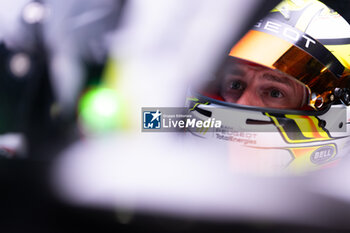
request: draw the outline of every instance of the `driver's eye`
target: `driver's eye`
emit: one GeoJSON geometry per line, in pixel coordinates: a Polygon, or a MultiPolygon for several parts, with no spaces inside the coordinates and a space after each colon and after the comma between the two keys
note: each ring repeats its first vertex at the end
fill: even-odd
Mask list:
{"type": "Polygon", "coordinates": [[[238,80],[235,80],[231,82],[231,89],[238,90],[243,90],[244,88],[244,86],[242,82],[238,80]]]}
{"type": "Polygon", "coordinates": [[[274,89],[270,91],[270,96],[274,98],[280,98],[284,97],[283,93],[277,89],[274,89]]]}

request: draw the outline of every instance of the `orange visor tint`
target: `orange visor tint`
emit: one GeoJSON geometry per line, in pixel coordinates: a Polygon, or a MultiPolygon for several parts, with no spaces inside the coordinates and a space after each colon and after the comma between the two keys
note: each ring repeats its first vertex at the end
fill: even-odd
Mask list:
{"type": "Polygon", "coordinates": [[[317,110],[322,108],[335,101],[334,89],[339,86],[339,79],[324,65],[317,59],[305,51],[296,46],[292,43],[270,34],[259,31],[251,30],[231,49],[229,56],[262,65],[263,66],[281,71],[286,74],[293,77],[302,83],[306,85],[310,92],[309,95],[308,105],[317,110]]]}

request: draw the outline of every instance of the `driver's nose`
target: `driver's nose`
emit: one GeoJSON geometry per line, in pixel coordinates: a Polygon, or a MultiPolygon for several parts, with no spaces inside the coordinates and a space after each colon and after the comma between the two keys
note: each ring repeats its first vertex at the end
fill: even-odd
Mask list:
{"type": "Polygon", "coordinates": [[[250,87],[245,90],[236,103],[238,104],[252,106],[257,106],[262,107],[264,106],[261,100],[257,94],[256,89],[255,91],[254,87],[250,87]]]}

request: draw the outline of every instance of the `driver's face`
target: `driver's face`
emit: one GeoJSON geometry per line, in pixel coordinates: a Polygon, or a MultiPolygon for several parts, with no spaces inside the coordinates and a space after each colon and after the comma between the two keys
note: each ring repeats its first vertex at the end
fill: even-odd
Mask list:
{"type": "Polygon", "coordinates": [[[228,102],[253,106],[274,108],[287,109],[299,109],[305,105],[305,101],[306,89],[303,85],[281,73],[266,68],[242,64],[231,64],[224,74],[220,89],[220,93],[224,100],[228,102]]]}

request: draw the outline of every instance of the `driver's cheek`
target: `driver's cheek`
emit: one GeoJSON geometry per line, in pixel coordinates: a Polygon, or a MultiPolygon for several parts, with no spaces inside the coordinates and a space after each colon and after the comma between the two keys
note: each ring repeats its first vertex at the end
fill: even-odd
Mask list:
{"type": "Polygon", "coordinates": [[[275,108],[284,109],[297,109],[298,107],[299,106],[297,101],[295,101],[295,99],[283,97],[279,98],[271,97],[262,97],[261,99],[263,100],[265,107],[275,108]]]}

